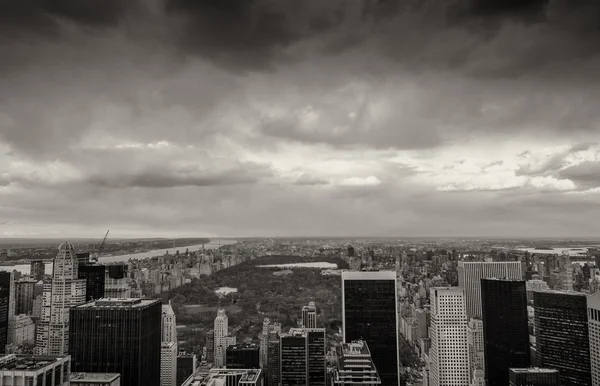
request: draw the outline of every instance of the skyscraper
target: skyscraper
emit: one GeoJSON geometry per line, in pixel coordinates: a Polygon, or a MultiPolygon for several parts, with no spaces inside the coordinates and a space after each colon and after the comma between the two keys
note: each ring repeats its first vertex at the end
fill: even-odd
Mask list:
{"type": "Polygon", "coordinates": [[[227,347],[226,352],[226,368],[237,369],[260,369],[259,358],[259,346],[253,343],[244,343],[242,344],[238,344],[227,347]]]}
{"type": "Polygon", "coordinates": [[[484,348],[483,325],[483,321],[480,319],[472,319],[468,322],[467,329],[467,343],[469,355],[469,375],[471,382],[475,370],[484,370],[484,348]]]}
{"type": "Polygon", "coordinates": [[[467,314],[468,319],[482,317],[481,283],[481,279],[486,278],[503,278],[517,280],[522,280],[522,266],[520,262],[514,262],[458,262],[458,271],[459,287],[463,289],[465,297],[467,314]]]}
{"type": "Polygon", "coordinates": [[[373,361],[379,372],[383,384],[391,386],[397,386],[399,382],[398,331],[397,295],[396,276],[394,271],[343,271],[342,276],[342,313],[344,342],[348,343],[357,340],[362,340],[366,341],[371,351],[373,361]]]}
{"type": "Polygon", "coordinates": [[[100,299],[105,297],[105,284],[106,268],[104,265],[94,264],[79,265],[78,279],[84,279],[86,282],[86,302],[100,299]]]}
{"type": "Polygon", "coordinates": [[[4,287],[0,287],[0,353],[2,354],[6,353],[6,346],[9,341],[9,289],[4,287]]]}
{"type": "Polygon", "coordinates": [[[270,331],[268,336],[267,343],[267,355],[266,372],[265,376],[266,382],[265,386],[280,386],[281,365],[280,350],[281,346],[280,337],[280,333],[276,331],[270,331]]]}
{"type": "Polygon", "coordinates": [[[281,366],[280,381],[282,386],[308,385],[307,359],[308,359],[307,351],[306,336],[302,330],[298,329],[286,334],[282,334],[280,339],[281,345],[280,350],[281,366]]]}
{"type": "Polygon", "coordinates": [[[227,347],[236,343],[235,337],[229,336],[228,333],[228,318],[224,309],[219,309],[214,322],[214,367],[224,367],[226,362],[226,351],[227,347]]]}
{"type": "Polygon", "coordinates": [[[44,261],[40,260],[35,260],[37,261],[31,261],[30,266],[30,273],[33,278],[37,281],[43,280],[45,273],[45,265],[44,261]]]}
{"type": "Polygon", "coordinates": [[[587,304],[587,298],[585,294],[571,291],[542,291],[534,293],[534,319],[537,354],[537,360],[540,367],[556,369],[560,372],[561,383],[563,386],[590,385],[592,381],[590,373],[590,343],[588,327],[587,304]]]}
{"type": "Polygon", "coordinates": [[[161,365],[161,300],[123,299],[101,299],[72,308],[70,315],[70,327],[69,352],[72,358],[72,370],[76,372],[97,372],[120,373],[123,385],[136,386],[159,386],[161,365]]]}
{"type": "Polygon", "coordinates": [[[555,369],[527,368],[511,368],[509,371],[509,386],[561,386],[561,383],[559,371],[555,369]]]}
{"type": "Polygon", "coordinates": [[[78,260],[73,245],[66,241],[59,246],[58,254],[53,263],[52,283],[44,287],[45,291],[43,301],[42,313],[37,332],[36,341],[36,353],[40,355],[66,355],[69,345],[69,308],[85,303],[86,293],[86,279],[78,279],[78,260]]]}
{"type": "Polygon", "coordinates": [[[363,385],[370,386],[381,385],[381,381],[371,357],[367,343],[363,341],[356,341],[354,342],[341,344],[337,349],[337,361],[333,375],[333,386],[346,386],[363,385]]]}
{"type": "Polygon", "coordinates": [[[431,347],[429,352],[430,364],[430,377],[432,386],[444,386],[448,385],[461,386],[468,386],[470,377],[469,370],[469,359],[467,341],[467,322],[463,290],[456,287],[440,287],[430,289],[431,319],[430,335],[431,347]]]}
{"type": "Polygon", "coordinates": [[[197,360],[196,355],[192,354],[188,355],[184,354],[177,357],[177,376],[176,385],[179,386],[196,371],[197,364],[197,360]]]}
{"type": "Polygon", "coordinates": [[[600,292],[597,292],[587,298],[587,311],[588,321],[589,343],[590,356],[591,370],[592,386],[600,386],[600,292]]]}
{"type": "Polygon", "coordinates": [[[162,324],[161,322],[162,330],[162,342],[172,342],[177,343],[176,317],[170,302],[169,300],[169,304],[162,304],[162,324]]]}
{"type": "Polygon", "coordinates": [[[310,302],[308,306],[303,306],[302,311],[302,327],[307,328],[316,328],[316,306],[314,302],[310,302]]]}
{"type": "Polygon", "coordinates": [[[514,280],[489,278],[481,280],[481,287],[483,319],[485,376],[487,386],[504,386],[508,384],[509,368],[526,368],[530,366],[529,338],[526,285],[524,280],[514,280]]]}
{"type": "Polygon", "coordinates": [[[15,307],[15,315],[25,314],[26,315],[32,315],[33,311],[33,303],[35,290],[36,280],[29,278],[22,278],[16,282],[15,287],[16,296],[15,307]]]}
{"type": "Polygon", "coordinates": [[[161,342],[160,380],[160,386],[176,386],[177,376],[177,344],[174,342],[168,341],[170,342],[161,342]]]}
{"type": "Polygon", "coordinates": [[[307,335],[308,371],[308,381],[310,386],[326,386],[327,377],[326,364],[326,336],[325,329],[315,328],[306,328],[304,330],[307,335]]]}

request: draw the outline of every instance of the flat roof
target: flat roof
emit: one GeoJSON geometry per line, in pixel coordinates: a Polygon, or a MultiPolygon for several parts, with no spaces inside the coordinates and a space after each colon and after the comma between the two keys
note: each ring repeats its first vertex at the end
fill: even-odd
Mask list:
{"type": "Polygon", "coordinates": [[[70,381],[76,381],[80,383],[108,382],[111,382],[120,378],[120,373],[71,373],[71,377],[70,381]]]}
{"type": "Polygon", "coordinates": [[[396,280],[396,271],[342,271],[342,280],[396,280]]]}
{"type": "Polygon", "coordinates": [[[66,358],[66,356],[52,356],[18,355],[13,354],[0,357],[0,370],[17,371],[33,371],[41,369],[62,359],[66,358]]]}
{"type": "Polygon", "coordinates": [[[511,371],[515,373],[555,373],[559,372],[559,371],[555,369],[539,368],[510,368],[510,372],[511,371]]]}
{"type": "Polygon", "coordinates": [[[109,308],[140,308],[157,303],[162,304],[161,299],[151,299],[129,298],[103,298],[98,300],[90,302],[74,307],[78,309],[94,308],[98,309],[109,308]]]}

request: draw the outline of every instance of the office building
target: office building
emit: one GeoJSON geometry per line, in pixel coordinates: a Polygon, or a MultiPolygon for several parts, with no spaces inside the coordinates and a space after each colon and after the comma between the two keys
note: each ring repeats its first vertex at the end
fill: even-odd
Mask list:
{"type": "Polygon", "coordinates": [[[52,282],[44,286],[44,292],[41,317],[37,331],[35,353],[41,355],[64,355],[68,352],[69,342],[69,308],[85,303],[86,280],[78,279],[78,262],[73,245],[67,241],[59,245],[59,250],[53,264],[52,282]]]}
{"type": "Polygon", "coordinates": [[[281,364],[280,351],[281,345],[279,332],[275,331],[270,331],[267,341],[267,360],[265,374],[265,386],[280,386],[281,364]]]}
{"type": "Polygon", "coordinates": [[[78,278],[86,281],[86,302],[101,299],[105,297],[105,283],[106,267],[103,265],[89,263],[84,265],[79,266],[78,278]]]}
{"type": "Polygon", "coordinates": [[[13,334],[12,339],[12,343],[16,346],[33,346],[35,343],[35,324],[31,318],[26,315],[22,314],[15,316],[13,321],[13,325],[11,330],[13,334]]]}
{"type": "Polygon", "coordinates": [[[121,379],[120,374],[110,373],[73,373],[71,376],[71,386],[121,386],[121,379]]]}
{"type": "Polygon", "coordinates": [[[355,341],[350,343],[342,343],[337,349],[336,363],[334,368],[332,378],[334,386],[356,386],[360,385],[369,386],[381,385],[381,381],[376,368],[372,360],[370,351],[366,342],[362,341],[355,341]]]}
{"type": "Polygon", "coordinates": [[[587,301],[588,324],[590,357],[592,384],[592,386],[600,386],[600,291],[592,295],[588,296],[587,301]]]}
{"type": "Polygon", "coordinates": [[[431,345],[429,352],[431,386],[443,386],[447,385],[460,386],[468,386],[470,377],[469,370],[469,356],[467,342],[467,322],[463,290],[456,287],[435,287],[430,289],[431,319],[430,335],[431,345]]]}
{"type": "Polygon", "coordinates": [[[33,315],[33,303],[35,295],[35,286],[37,282],[36,280],[29,278],[22,278],[15,283],[15,303],[15,315],[19,315],[23,314],[28,315],[33,315]]]}
{"type": "Polygon", "coordinates": [[[483,321],[480,319],[471,319],[467,325],[467,344],[469,356],[469,375],[471,382],[473,379],[475,370],[484,370],[484,346],[483,325],[483,321]]]}
{"type": "Polygon", "coordinates": [[[493,386],[508,385],[508,368],[522,368],[530,366],[529,336],[527,306],[526,283],[522,280],[514,280],[489,278],[481,280],[481,286],[483,313],[484,352],[486,386],[493,386]]]}
{"type": "Polygon", "coordinates": [[[107,265],[107,270],[106,268],[108,278],[115,280],[124,279],[128,278],[128,273],[129,269],[128,265],[123,263],[119,263],[121,264],[115,264],[107,265]]]}
{"type": "Polygon", "coordinates": [[[4,354],[6,349],[6,345],[10,343],[9,334],[10,336],[9,325],[10,320],[9,317],[9,308],[10,296],[9,289],[5,287],[0,287],[0,353],[4,354]]]}
{"type": "Polygon", "coordinates": [[[520,262],[461,262],[458,262],[458,275],[459,287],[464,290],[467,314],[468,319],[482,317],[481,283],[481,279],[486,278],[502,278],[516,280],[522,280],[522,266],[520,262]]]}
{"type": "Polygon", "coordinates": [[[177,376],[177,344],[174,342],[163,342],[161,343],[160,386],[176,386],[177,376]]]}
{"type": "Polygon", "coordinates": [[[588,385],[592,384],[591,373],[587,308],[587,298],[585,294],[571,291],[543,291],[534,293],[534,319],[537,355],[537,361],[540,367],[555,369],[560,372],[561,384],[565,386],[588,385]]]}
{"type": "Polygon", "coordinates": [[[69,352],[72,357],[72,370],[78,372],[121,373],[121,384],[129,386],[156,386],[160,385],[161,351],[161,325],[162,309],[160,300],[125,299],[102,299],[72,308],[70,314],[70,326],[69,352]]]}
{"type": "Polygon", "coordinates": [[[78,260],[78,263],[80,267],[90,264],[90,252],[78,252],[77,251],[76,256],[78,260]]]}
{"type": "Polygon", "coordinates": [[[30,274],[33,279],[37,281],[43,280],[44,279],[45,271],[45,265],[44,261],[40,260],[35,260],[37,261],[31,261],[30,266],[30,274]]]}
{"type": "Polygon", "coordinates": [[[307,328],[316,328],[316,306],[314,302],[310,302],[308,306],[303,306],[302,311],[302,327],[307,328]]]}
{"type": "Polygon", "coordinates": [[[259,345],[252,343],[243,343],[230,346],[226,348],[226,368],[241,369],[256,369],[260,368],[260,364],[259,345]]]}
{"type": "Polygon", "coordinates": [[[70,372],[70,356],[44,356],[20,355],[10,354],[0,358],[0,381],[3,386],[69,386],[70,372]]]}
{"type": "Polygon", "coordinates": [[[169,300],[169,304],[162,304],[162,342],[172,342],[177,343],[176,317],[170,302],[169,300]]]}
{"type": "Polygon", "coordinates": [[[561,383],[559,371],[555,369],[529,368],[511,368],[509,371],[509,386],[561,386],[561,383]]]}
{"type": "Polygon", "coordinates": [[[177,370],[176,385],[178,386],[182,384],[196,371],[197,365],[197,359],[196,355],[192,354],[188,355],[184,354],[177,357],[177,370]]]}
{"type": "Polygon", "coordinates": [[[206,371],[204,369],[200,368],[180,386],[259,386],[263,385],[263,372],[259,369],[252,370],[244,369],[213,369],[206,371]]]}
{"type": "Polygon", "coordinates": [[[224,309],[219,309],[214,322],[214,366],[218,368],[224,367],[226,362],[226,349],[231,345],[236,345],[236,339],[228,334],[228,318],[224,309]]]}
{"type": "MultiPolygon", "coordinates": [[[[281,323],[271,323],[268,317],[263,320],[263,328],[260,337],[260,366],[264,369],[267,364],[268,360],[268,344],[270,333],[274,332],[278,334],[281,333],[281,323]]],[[[265,380],[268,375],[265,371],[265,380]]]]}
{"type": "Polygon", "coordinates": [[[534,292],[539,291],[549,290],[550,289],[548,285],[545,281],[537,279],[533,280],[527,280],[526,282],[527,296],[528,304],[533,304],[533,297],[534,292]]]}
{"type": "Polygon", "coordinates": [[[214,339],[214,330],[211,330],[207,332],[206,337],[206,361],[211,364],[214,363],[214,346],[215,348],[214,339]]]}
{"type": "Polygon", "coordinates": [[[351,342],[357,340],[362,340],[366,341],[371,351],[373,361],[379,373],[383,384],[387,386],[397,386],[399,382],[398,332],[397,291],[396,275],[394,271],[343,271],[342,276],[342,308],[343,334],[344,342],[351,342]]]}
{"type": "Polygon", "coordinates": [[[289,333],[281,335],[280,340],[281,344],[280,351],[280,364],[281,368],[280,379],[281,385],[308,385],[308,366],[307,337],[302,330],[295,329],[289,333]]]}
{"type": "Polygon", "coordinates": [[[307,335],[308,367],[308,375],[309,385],[314,386],[325,386],[327,381],[326,356],[326,329],[314,328],[313,329],[305,328],[304,330],[307,335]]]}

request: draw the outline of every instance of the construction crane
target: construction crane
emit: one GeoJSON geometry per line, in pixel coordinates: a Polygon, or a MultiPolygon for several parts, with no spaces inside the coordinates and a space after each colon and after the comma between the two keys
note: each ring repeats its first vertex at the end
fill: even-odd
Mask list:
{"type": "Polygon", "coordinates": [[[104,246],[110,230],[107,230],[107,231],[101,243],[97,249],[94,253],[93,259],[97,262],[99,258],[99,256],[104,246]]]}

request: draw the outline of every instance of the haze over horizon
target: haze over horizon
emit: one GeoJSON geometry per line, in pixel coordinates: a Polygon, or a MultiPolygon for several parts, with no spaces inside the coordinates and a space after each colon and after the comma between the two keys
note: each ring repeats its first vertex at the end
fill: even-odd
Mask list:
{"type": "Polygon", "coordinates": [[[396,237],[595,238],[599,234],[595,219],[600,216],[600,81],[600,1],[532,0],[493,2],[485,0],[302,0],[101,0],[7,1],[0,16],[0,172],[0,237],[102,238],[108,228],[115,238],[165,237],[354,236],[396,237]]]}

